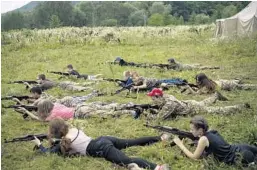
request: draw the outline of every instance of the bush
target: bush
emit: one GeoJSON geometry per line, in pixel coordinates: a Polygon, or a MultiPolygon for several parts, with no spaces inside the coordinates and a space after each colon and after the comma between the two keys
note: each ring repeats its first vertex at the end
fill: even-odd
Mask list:
{"type": "Polygon", "coordinates": [[[101,22],[101,26],[116,26],[117,24],[117,20],[115,19],[107,19],[101,22]]]}
{"type": "Polygon", "coordinates": [[[160,26],[164,25],[164,19],[163,15],[156,13],[152,15],[151,16],[148,21],[148,24],[151,26],[160,26]]]}
{"type": "Polygon", "coordinates": [[[208,15],[202,14],[197,14],[195,17],[195,24],[205,24],[209,22],[210,21],[210,17],[208,15]]]}

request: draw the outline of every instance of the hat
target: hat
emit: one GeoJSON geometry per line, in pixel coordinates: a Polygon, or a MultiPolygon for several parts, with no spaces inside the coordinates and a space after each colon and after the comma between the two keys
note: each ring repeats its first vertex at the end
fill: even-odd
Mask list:
{"type": "Polygon", "coordinates": [[[122,60],[122,58],[118,56],[119,57],[116,57],[115,61],[114,59],[115,63],[117,60],[118,62],[122,60]]]}
{"type": "Polygon", "coordinates": [[[158,88],[154,88],[151,92],[147,93],[147,95],[152,97],[153,96],[163,96],[163,91],[162,90],[158,88]]]}

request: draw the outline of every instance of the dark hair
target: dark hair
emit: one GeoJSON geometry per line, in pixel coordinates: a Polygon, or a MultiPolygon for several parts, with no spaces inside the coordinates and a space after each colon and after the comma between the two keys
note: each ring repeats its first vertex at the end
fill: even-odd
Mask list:
{"type": "Polygon", "coordinates": [[[196,129],[198,129],[202,128],[204,132],[208,131],[209,128],[207,120],[205,119],[201,116],[196,116],[194,117],[190,120],[190,124],[193,124],[194,125],[196,129]]]}
{"type": "Polygon", "coordinates": [[[44,74],[40,74],[39,76],[38,74],[38,78],[44,80],[46,79],[46,76],[44,74]]]}
{"type": "Polygon", "coordinates": [[[42,90],[41,87],[35,86],[36,87],[32,87],[30,90],[31,93],[36,93],[40,95],[42,94],[42,90]]]}
{"type": "Polygon", "coordinates": [[[60,118],[56,118],[56,119],[51,120],[49,124],[49,137],[52,138],[56,138],[61,139],[60,145],[61,153],[65,155],[68,155],[68,153],[71,149],[71,139],[65,137],[67,134],[69,130],[69,126],[68,125],[64,120],[60,118]]]}
{"type": "Polygon", "coordinates": [[[67,68],[73,69],[73,67],[70,63],[68,66],[67,64],[67,68]]]}
{"type": "Polygon", "coordinates": [[[198,73],[200,74],[197,74],[195,78],[196,80],[196,82],[200,89],[201,88],[205,87],[207,88],[209,92],[214,92],[216,88],[216,83],[210,79],[203,73],[198,73]]]}
{"type": "Polygon", "coordinates": [[[175,63],[175,59],[173,58],[169,58],[168,61],[170,63],[175,63]]]}

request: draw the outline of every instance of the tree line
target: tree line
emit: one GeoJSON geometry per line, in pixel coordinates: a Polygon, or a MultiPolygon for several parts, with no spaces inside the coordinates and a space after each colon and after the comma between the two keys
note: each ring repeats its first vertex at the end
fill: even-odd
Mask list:
{"type": "Polygon", "coordinates": [[[88,1],[82,1],[75,4],[70,1],[48,1],[39,3],[32,11],[23,12],[15,11],[2,14],[2,21],[1,25],[4,32],[13,29],[20,29],[25,28],[29,29],[40,28],[52,28],[66,26],[74,26],[78,27],[85,26],[91,27],[100,26],[163,26],[172,25],[195,24],[205,24],[213,22],[217,19],[230,17],[237,13],[251,2],[241,2],[237,1],[233,2],[222,2],[218,1],[214,2],[207,1],[209,2],[192,1],[184,2],[180,1],[150,2],[146,1],[140,2],[121,2],[113,1],[115,2],[108,1],[104,2],[88,1]]]}

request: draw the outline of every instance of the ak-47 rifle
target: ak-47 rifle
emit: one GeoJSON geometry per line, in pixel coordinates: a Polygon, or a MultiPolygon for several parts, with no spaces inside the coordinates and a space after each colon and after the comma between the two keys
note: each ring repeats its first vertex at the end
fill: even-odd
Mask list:
{"type": "Polygon", "coordinates": [[[138,118],[144,110],[151,110],[149,111],[153,114],[157,114],[158,113],[154,110],[158,109],[157,110],[161,108],[157,105],[143,104],[134,104],[134,105],[122,107],[123,108],[116,108],[116,110],[133,110],[137,112],[137,114],[135,118],[138,118]]]}
{"type": "MultiPolygon", "coordinates": [[[[188,138],[192,140],[195,145],[199,139],[199,137],[195,137],[192,133],[185,131],[180,130],[176,128],[173,128],[165,126],[154,126],[146,124],[144,124],[144,126],[155,129],[161,131],[173,134],[173,135],[177,135],[180,139],[187,138],[188,138]]],[[[173,142],[169,145],[173,146],[176,144],[173,142]]]]}
{"type": "MultiPolygon", "coordinates": [[[[25,82],[29,84],[38,84],[38,82],[33,80],[21,80],[17,81],[12,81],[7,84],[24,84],[25,82]]],[[[30,88],[28,87],[30,86],[26,85],[26,89],[30,88]]]]}
{"type": "MultiPolygon", "coordinates": [[[[51,73],[60,75],[65,76],[69,76],[73,75],[73,74],[72,74],[65,72],[64,72],[51,71],[48,73],[51,73]]],[[[78,78],[82,78],[87,79],[88,77],[88,75],[83,75],[85,74],[81,75],[75,75],[73,76],[76,76],[78,78]]],[[[59,79],[62,78],[61,76],[59,79]]]]}
{"type": "Polygon", "coordinates": [[[131,84],[123,86],[122,88],[118,90],[114,93],[111,95],[115,95],[121,93],[122,91],[129,90],[130,92],[130,89],[136,84],[132,83],[131,84]]]}
{"type": "Polygon", "coordinates": [[[113,82],[119,82],[126,83],[126,80],[117,79],[107,78],[103,78],[103,80],[113,82]]]}
{"type": "MultiPolygon", "coordinates": [[[[17,108],[22,107],[29,111],[37,111],[38,108],[36,106],[24,105],[12,105],[8,106],[2,106],[2,108],[10,108],[19,109],[17,108]]],[[[28,114],[26,113],[21,112],[17,111],[17,112],[22,114],[22,115],[25,120],[28,116],[28,114]]]]}
{"type": "Polygon", "coordinates": [[[68,76],[72,74],[65,72],[64,72],[50,71],[49,73],[57,74],[59,75],[68,76]]]}
{"type": "Polygon", "coordinates": [[[37,106],[25,105],[11,105],[9,106],[1,106],[4,108],[12,108],[16,109],[20,107],[22,107],[29,111],[37,111],[38,107],[37,109],[37,106]]]}
{"type": "Polygon", "coordinates": [[[1,100],[13,100],[11,99],[16,98],[20,100],[26,100],[31,98],[33,97],[27,96],[18,96],[15,95],[11,96],[1,97],[1,100]]]}
{"type": "MultiPolygon", "coordinates": [[[[31,141],[35,139],[34,136],[40,140],[41,141],[48,139],[48,135],[46,134],[37,134],[33,135],[28,135],[21,137],[14,138],[10,140],[6,140],[5,138],[4,143],[11,143],[18,142],[31,141]]],[[[53,145],[57,145],[60,141],[61,140],[58,140],[54,141],[53,145]]],[[[33,150],[39,149],[38,148],[38,146],[34,146],[33,150]]]]}
{"type": "Polygon", "coordinates": [[[38,84],[38,82],[37,81],[29,80],[21,80],[17,81],[12,81],[7,84],[16,84],[14,83],[19,84],[24,84],[24,82],[27,82],[29,84],[38,84]]]}

